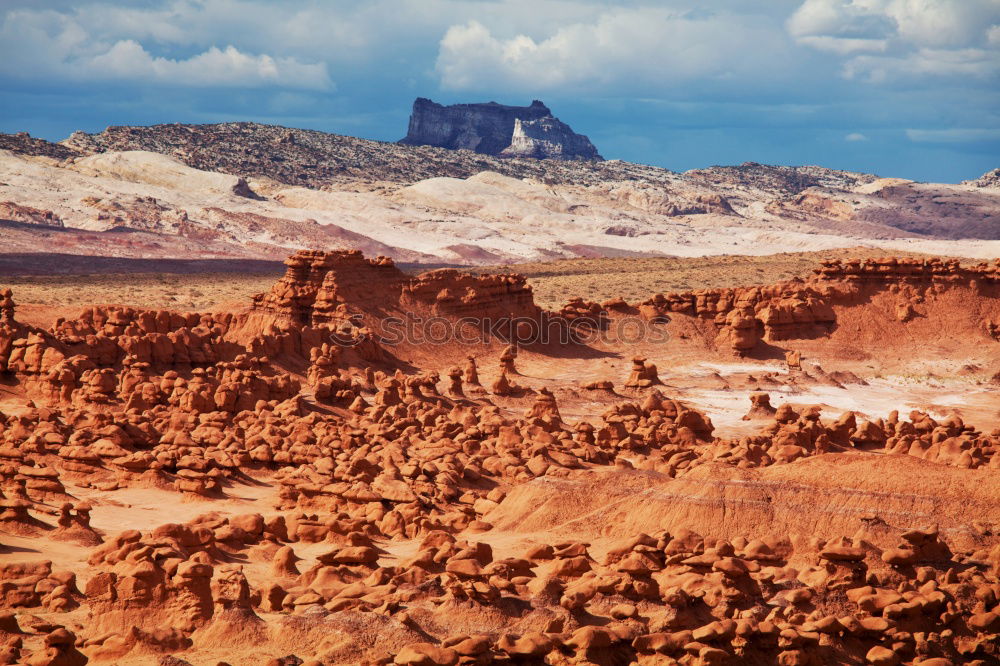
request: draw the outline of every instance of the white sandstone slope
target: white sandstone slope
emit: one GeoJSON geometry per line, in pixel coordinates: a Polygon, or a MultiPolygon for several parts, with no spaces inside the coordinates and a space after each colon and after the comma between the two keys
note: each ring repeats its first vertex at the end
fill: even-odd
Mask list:
{"type": "MultiPolygon", "coordinates": [[[[159,254],[195,258],[199,251],[249,257],[281,258],[297,247],[355,247],[404,261],[480,264],[578,256],[765,254],[867,245],[972,257],[1000,256],[1000,240],[957,240],[965,223],[985,237],[1000,211],[1000,194],[994,189],[963,185],[934,186],[895,179],[872,180],[849,191],[832,186],[812,186],[791,197],[777,197],[751,180],[713,180],[700,173],[672,174],[660,184],[620,180],[579,185],[543,183],[484,171],[468,178],[435,177],[409,184],[331,184],[321,189],[291,186],[262,178],[243,180],[238,176],[194,169],[167,155],[142,151],[106,152],[61,161],[0,151],[0,202],[54,213],[67,229],[102,233],[115,253],[127,252],[119,234],[128,230],[140,244],[157,246],[159,254]],[[929,205],[940,205],[943,217],[924,221],[896,203],[908,197],[925,198],[929,205]]],[[[31,226],[0,226],[9,251],[46,251],[41,244],[31,249],[31,226]]],[[[72,251],[72,236],[63,234],[60,251],[72,251]]],[[[86,253],[100,246],[100,236],[87,244],[86,253]]],[[[27,216],[8,215],[21,223],[27,216]]]]}

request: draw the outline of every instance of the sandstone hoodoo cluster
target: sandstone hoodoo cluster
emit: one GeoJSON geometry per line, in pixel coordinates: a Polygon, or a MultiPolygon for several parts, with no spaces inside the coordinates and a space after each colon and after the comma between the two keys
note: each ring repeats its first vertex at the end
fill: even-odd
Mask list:
{"type": "MultiPolygon", "coordinates": [[[[886,258],[882,260],[852,261],[824,261],[811,282],[797,281],[761,287],[708,290],[691,293],[658,294],[638,305],[639,312],[648,319],[667,317],[672,313],[682,313],[712,320],[718,330],[717,343],[731,347],[737,354],[746,355],[766,344],[792,339],[820,337],[831,333],[837,326],[835,307],[877,299],[891,299],[893,315],[901,323],[925,316],[937,297],[959,285],[977,300],[985,299],[990,304],[1000,297],[1000,263],[984,263],[964,269],[955,261],[886,258]]],[[[988,317],[981,320],[982,328],[992,337],[996,324],[988,317]]]]}
{"type": "Polygon", "coordinates": [[[569,126],[554,117],[546,105],[536,99],[527,107],[501,105],[495,102],[443,106],[425,98],[417,98],[413,106],[407,135],[400,143],[412,145],[427,145],[452,149],[464,149],[493,156],[572,160],[602,160],[601,156],[587,137],[573,132],[569,126]]]}
{"type": "Polygon", "coordinates": [[[1000,261],[965,267],[951,261],[825,262],[811,279],[761,287],[657,295],[643,303],[570,301],[559,313],[540,310],[524,277],[440,270],[410,277],[384,257],[367,258],[357,251],[302,251],[289,258],[285,275],[239,312],[195,313],[95,305],[45,327],[21,321],[14,292],[0,293],[0,663],[19,664],[488,664],[989,664],[1000,659],[1000,432],[922,408],[868,415],[771,400],[763,373],[748,384],[746,435],[724,436],[707,412],[673,395],[672,357],[687,348],[720,362],[780,356],[797,382],[819,381],[809,355],[843,336],[859,345],[891,328],[925,340],[946,323],[1000,362],[1000,261]],[[475,327],[496,316],[570,327],[577,320],[604,334],[553,344],[475,327]],[[385,339],[385,320],[409,315],[470,324],[476,336],[455,340],[385,339]],[[659,348],[613,336],[625,320],[668,330],[672,341],[659,348]],[[604,363],[614,370],[598,381],[579,369],[604,363]],[[909,495],[892,490],[902,476],[919,485],[909,495]],[[878,479],[836,470],[878,468],[878,479]]]}

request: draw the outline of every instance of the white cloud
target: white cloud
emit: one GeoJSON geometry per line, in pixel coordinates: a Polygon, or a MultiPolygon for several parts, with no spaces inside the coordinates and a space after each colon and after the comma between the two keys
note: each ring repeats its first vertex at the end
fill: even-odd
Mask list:
{"type": "Polygon", "coordinates": [[[132,9],[109,8],[104,17],[108,22],[101,26],[93,12],[74,15],[52,11],[18,10],[7,12],[0,23],[0,74],[28,80],[115,81],[134,83],[155,83],[184,86],[263,87],[315,90],[330,90],[333,86],[325,62],[306,62],[295,57],[253,53],[229,44],[222,49],[212,44],[203,50],[187,49],[189,55],[178,57],[155,55],[139,39],[144,38],[153,44],[179,39],[182,33],[164,24],[153,24],[156,28],[142,27],[139,20],[123,20],[136,15],[132,9]],[[130,35],[116,40],[117,35],[130,35]]]}
{"type": "MultiPolygon", "coordinates": [[[[360,62],[383,58],[389,52],[422,41],[435,44],[454,17],[474,13],[477,7],[492,6],[458,0],[299,0],[281,3],[276,0],[167,0],[160,2],[136,2],[128,0],[80,0],[59,11],[36,8],[49,0],[38,0],[35,7],[0,11],[0,21],[14,17],[19,21],[38,21],[42,15],[54,16],[77,25],[90,41],[109,46],[119,41],[134,40],[151,54],[175,57],[178,51],[191,53],[231,44],[241,52],[293,58],[301,62],[356,65],[360,62]]],[[[510,0],[495,3],[499,14],[509,11],[510,0]]]]}
{"type": "Polygon", "coordinates": [[[252,55],[243,53],[231,45],[221,50],[215,47],[186,59],[171,59],[152,56],[139,44],[131,39],[118,42],[107,51],[78,64],[77,68],[95,79],[150,81],[191,86],[218,86],[255,87],[265,85],[280,87],[321,90],[332,88],[332,83],[327,74],[325,63],[309,64],[299,62],[291,58],[274,58],[268,55],[252,55]]]}
{"type": "MultiPolygon", "coordinates": [[[[436,70],[443,88],[472,91],[515,90],[524,93],[542,93],[554,90],[600,90],[605,94],[678,92],[679,86],[696,85],[701,91],[726,82],[733,90],[746,90],[769,81],[808,83],[811,63],[828,64],[845,79],[877,84],[916,85],[920,80],[959,76],[983,79],[1000,77],[1000,0],[802,0],[781,26],[782,18],[756,8],[719,1],[707,6],[730,9],[686,11],[673,1],[669,6],[638,3],[594,13],[592,4],[576,2],[559,3],[573,19],[561,23],[521,21],[486,20],[487,12],[449,26],[439,44],[436,70]],[[590,13],[569,11],[583,5],[590,13]],[[810,52],[822,60],[810,61],[810,52]]],[[[517,0],[507,0],[483,6],[524,6],[517,0]]]]}
{"type": "Polygon", "coordinates": [[[734,86],[782,77],[788,70],[787,39],[774,20],[755,14],[736,15],[724,12],[693,14],[655,7],[634,7],[606,11],[589,22],[566,23],[537,38],[518,31],[502,37],[478,20],[450,26],[440,42],[436,68],[443,87],[459,90],[494,90],[499,87],[528,91],[544,91],[560,88],[586,89],[590,85],[612,90],[655,91],[690,82],[707,85],[715,81],[729,81],[734,86]]]}
{"type": "Polygon", "coordinates": [[[885,14],[896,21],[900,38],[919,46],[931,48],[963,48],[981,43],[988,29],[1000,20],[1000,4],[995,0],[892,0],[885,8],[885,14]]]}
{"type": "Polygon", "coordinates": [[[436,77],[442,88],[502,96],[559,92],[591,97],[671,98],[725,96],[729,99],[790,92],[843,94],[851,85],[836,78],[863,83],[920,85],[936,77],[967,77],[987,81],[1000,75],[1000,0],[771,0],[762,4],[739,0],[549,0],[365,0],[300,0],[292,4],[263,0],[168,0],[158,3],[117,0],[42,1],[15,0],[21,8],[0,10],[0,74],[11,80],[54,83],[102,81],[145,82],[196,87],[231,86],[307,91],[332,89],[331,77],[392,81],[397,87],[415,80],[417,94],[426,94],[427,76],[436,77]]]}
{"type": "Polygon", "coordinates": [[[895,31],[895,25],[891,19],[877,9],[880,4],[879,0],[806,0],[787,21],[786,25],[789,32],[800,43],[822,50],[842,54],[860,51],[884,51],[887,46],[887,37],[895,31]]]}
{"type": "Polygon", "coordinates": [[[1000,129],[990,128],[955,128],[953,129],[934,130],[924,129],[906,129],[906,135],[911,141],[925,143],[961,143],[1000,140],[1000,129]]]}
{"type": "Polygon", "coordinates": [[[868,137],[861,133],[854,132],[848,134],[844,137],[845,141],[852,142],[863,142],[868,141],[868,137]]]}
{"type": "Polygon", "coordinates": [[[927,77],[953,77],[994,78],[1000,75],[1000,55],[997,51],[984,49],[959,49],[953,50],[924,48],[904,55],[883,57],[857,56],[844,64],[844,76],[849,79],[857,79],[873,83],[882,83],[927,77]]]}
{"type": "Polygon", "coordinates": [[[786,28],[799,44],[845,57],[842,73],[847,78],[876,83],[898,82],[931,77],[968,76],[982,78],[1000,76],[1000,0],[805,0],[786,22],[786,28]]]}
{"type": "Polygon", "coordinates": [[[888,41],[883,39],[865,39],[837,37],[826,35],[807,35],[798,38],[798,43],[809,46],[818,50],[844,55],[861,52],[884,52],[888,47],[888,41]]]}

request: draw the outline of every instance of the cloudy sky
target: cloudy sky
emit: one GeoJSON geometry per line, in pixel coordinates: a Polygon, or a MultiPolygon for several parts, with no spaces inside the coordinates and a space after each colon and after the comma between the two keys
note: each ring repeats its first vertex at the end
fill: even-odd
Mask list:
{"type": "Polygon", "coordinates": [[[1000,166],[1000,0],[678,0],[602,2],[587,0],[104,0],[4,0],[0,5],[0,132],[22,131],[58,141],[76,129],[98,131],[109,125],[253,120],[385,140],[402,138],[413,97],[424,96],[445,103],[493,100],[516,105],[540,98],[577,131],[589,135],[604,156],[679,169],[753,161],[775,164],[810,164],[932,181],[957,182],[1000,166]]]}

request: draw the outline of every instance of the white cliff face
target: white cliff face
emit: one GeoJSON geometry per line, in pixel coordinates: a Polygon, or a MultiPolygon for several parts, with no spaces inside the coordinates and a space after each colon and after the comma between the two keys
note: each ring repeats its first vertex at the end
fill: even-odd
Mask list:
{"type": "Polygon", "coordinates": [[[602,160],[601,156],[586,136],[576,134],[569,126],[552,116],[551,111],[541,102],[536,100],[530,106],[522,107],[502,105],[493,102],[482,104],[461,104],[444,106],[419,97],[414,104],[407,135],[400,143],[412,145],[427,145],[453,149],[464,149],[491,155],[569,160],[602,160]]]}
{"type": "Polygon", "coordinates": [[[595,148],[585,136],[575,133],[565,124],[552,116],[531,120],[516,119],[510,145],[501,152],[500,156],[511,157],[529,157],[541,159],[600,159],[595,148]]]}

